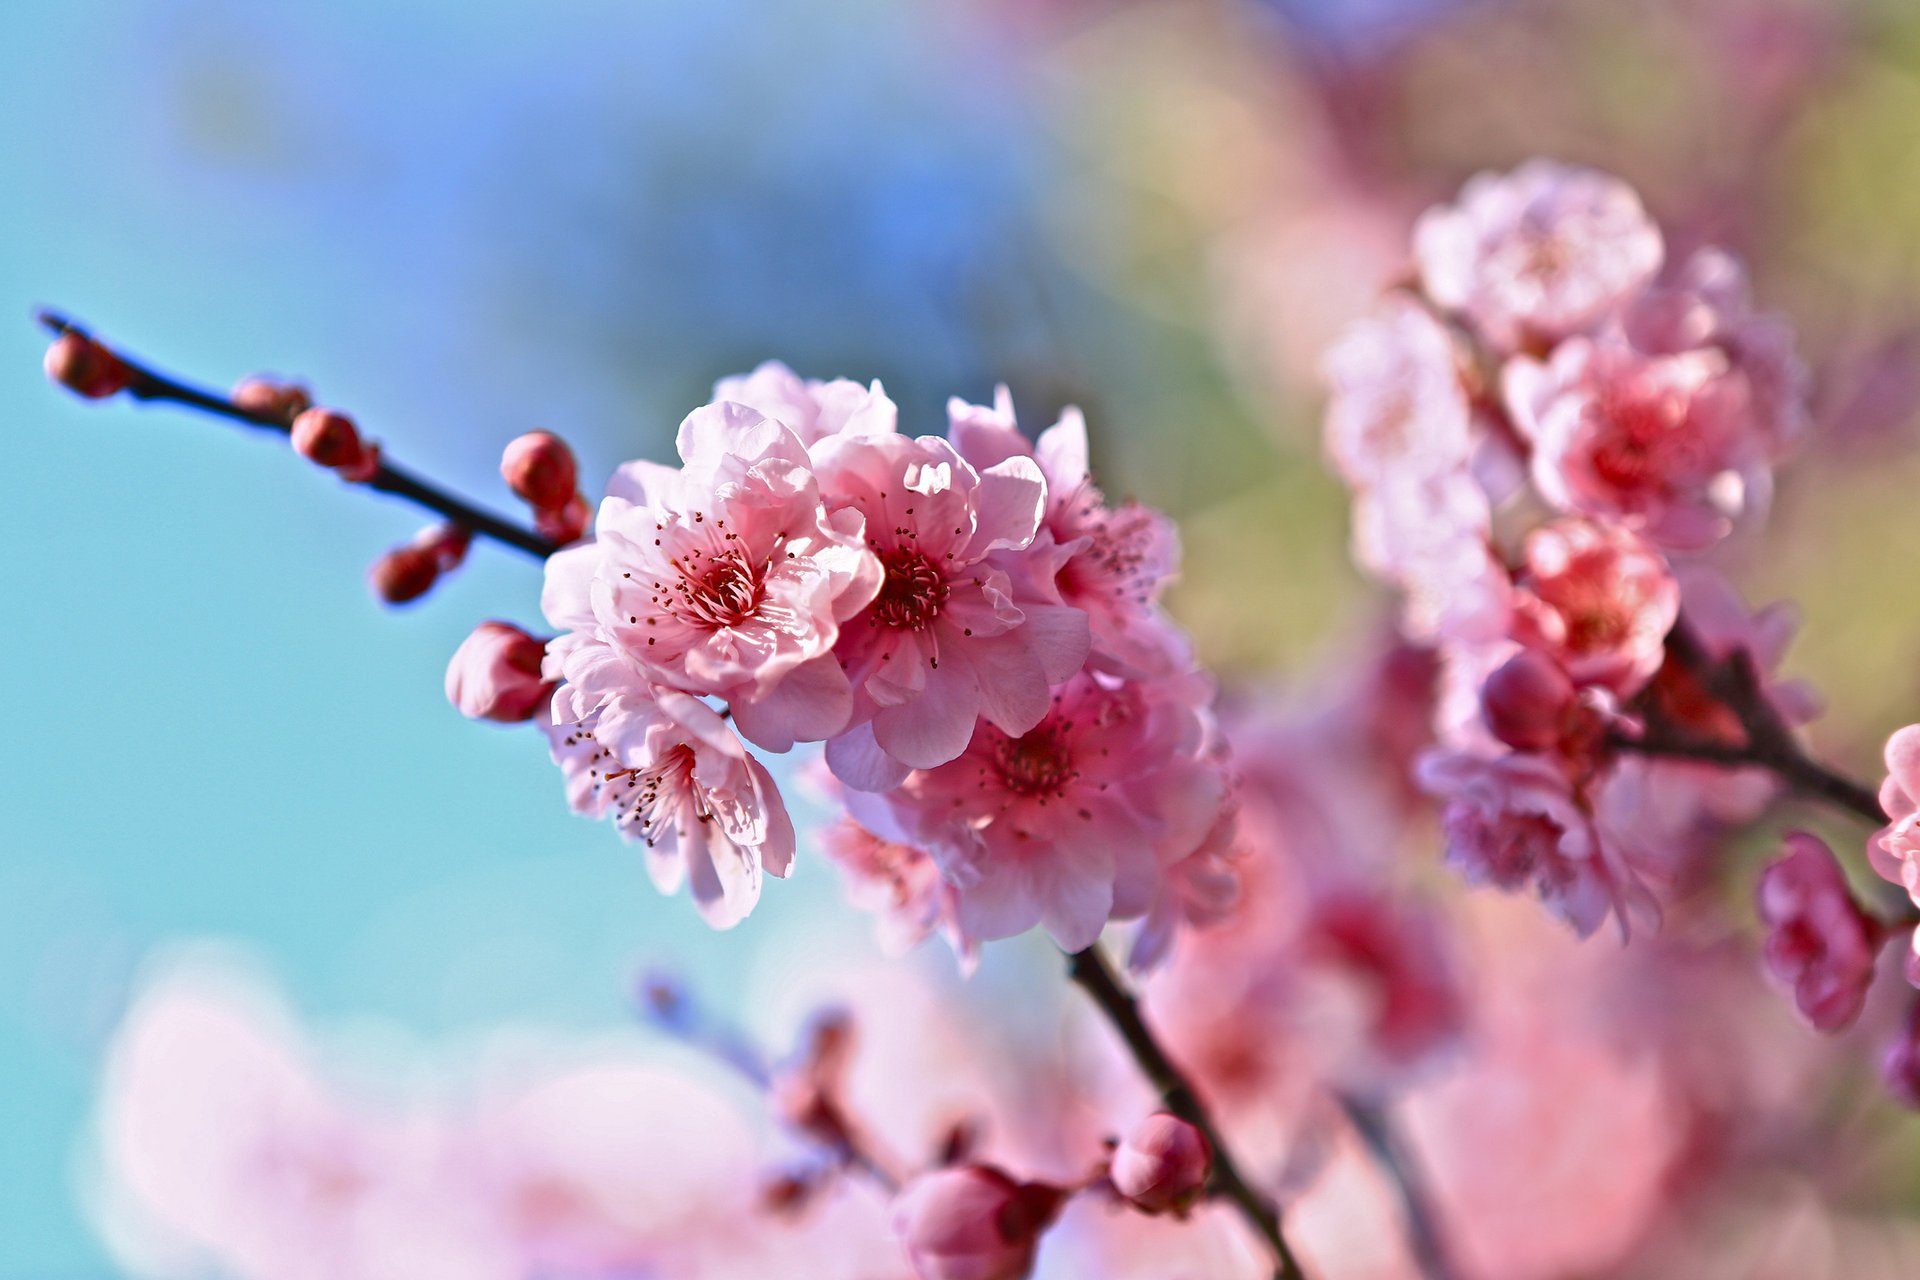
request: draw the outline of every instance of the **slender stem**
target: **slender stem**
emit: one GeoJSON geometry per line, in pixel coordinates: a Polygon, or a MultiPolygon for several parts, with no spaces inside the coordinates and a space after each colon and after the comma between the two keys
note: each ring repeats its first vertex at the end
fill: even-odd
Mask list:
{"type": "MultiPolygon", "coordinates": [[[[407,499],[479,534],[544,560],[559,548],[558,544],[534,531],[478,507],[399,466],[384,460],[366,484],[376,490],[407,499]]],[[[116,348],[111,348],[131,376],[126,392],[138,400],[171,403],[225,418],[247,426],[287,435],[291,431],[291,418],[248,410],[217,394],[170,377],[133,358],[116,348]]],[[[56,334],[73,333],[99,341],[65,316],[42,310],[35,317],[42,326],[56,334]]]]}
{"type": "Polygon", "coordinates": [[[1339,1101],[1348,1118],[1395,1189],[1401,1205],[1414,1262],[1426,1280],[1452,1280],[1455,1274],[1449,1262],[1438,1217],[1432,1206],[1424,1176],[1392,1118],[1381,1105],[1349,1095],[1339,1095],[1339,1101]]]}
{"type": "Polygon", "coordinates": [[[1214,1151],[1212,1179],[1214,1193],[1233,1202],[1273,1250],[1276,1258],[1275,1280],[1304,1280],[1305,1273],[1284,1237],[1279,1212],[1274,1203],[1247,1182],[1190,1082],[1165,1052],[1144,1021],[1134,998],[1122,985],[1096,945],[1068,955],[1068,976],[1087,993],[1119,1034],[1134,1059],[1159,1094],[1168,1111],[1193,1125],[1207,1137],[1214,1151]]]}

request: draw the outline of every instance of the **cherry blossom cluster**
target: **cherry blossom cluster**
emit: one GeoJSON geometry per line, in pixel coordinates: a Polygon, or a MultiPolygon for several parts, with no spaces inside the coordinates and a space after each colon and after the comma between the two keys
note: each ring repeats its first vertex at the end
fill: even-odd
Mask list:
{"type": "MultiPolygon", "coordinates": [[[[1754,309],[1741,264],[1717,248],[1670,257],[1658,226],[1626,184],[1594,171],[1537,159],[1508,174],[1482,174],[1416,225],[1412,278],[1386,296],[1330,353],[1326,451],[1353,492],[1353,553],[1363,566],[1401,591],[1400,630],[1437,653],[1442,671],[1435,744],[1417,763],[1418,780],[1439,801],[1448,860],[1472,882],[1533,891],[1582,935],[1613,917],[1623,935],[1658,921],[1663,897],[1698,878],[1723,832],[1760,814],[1800,757],[1793,732],[1818,711],[1806,688],[1770,679],[1795,626],[1785,607],[1751,612],[1713,562],[1713,552],[1764,521],[1776,467],[1808,430],[1809,379],[1782,318],[1754,309]]],[[[1826,845],[1797,833],[1757,890],[1768,964],[1815,1027],[1837,1031],[1858,1016],[1889,924],[1860,908],[1826,845]]],[[[1913,747],[1896,736],[1882,805],[1894,823],[1872,842],[1875,867],[1911,891],[1920,886],[1902,821],[1912,811],[1913,747]]]]}
{"type": "MultiPolygon", "coordinates": [[[[964,947],[1043,926],[1070,951],[1090,945],[1110,919],[1147,918],[1149,935],[1163,938],[1181,912],[1181,887],[1217,843],[1229,785],[1208,682],[1195,671],[1186,641],[1157,603],[1178,559],[1171,522],[1137,503],[1110,504],[1090,479],[1085,423],[1074,410],[1033,441],[1020,432],[1004,389],[992,408],[952,402],[946,435],[905,435],[880,384],[810,382],[773,363],[727,381],[679,427],[679,466],[630,461],[612,475],[587,537],[549,557],[542,608],[556,635],[535,665],[533,637],[488,623],[454,657],[448,694],[470,716],[545,721],[574,805],[645,845],[651,875],[666,893],[684,884],[710,924],[732,926],[755,905],[763,875],[785,876],[794,854],[794,829],[773,779],[757,756],[818,742],[851,818],[827,843],[859,896],[884,912],[888,936],[912,940],[941,925],[964,947]]],[[[514,442],[505,468],[518,493],[555,511],[572,502],[574,466],[563,444],[545,435],[514,442]]]]}

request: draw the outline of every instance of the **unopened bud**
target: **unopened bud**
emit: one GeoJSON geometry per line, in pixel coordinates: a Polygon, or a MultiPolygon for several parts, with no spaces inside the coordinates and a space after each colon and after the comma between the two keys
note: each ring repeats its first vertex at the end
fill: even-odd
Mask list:
{"type": "Polygon", "coordinates": [[[84,334],[70,331],[60,335],[49,347],[44,360],[44,369],[49,378],[84,397],[97,399],[111,396],[125,389],[131,381],[130,371],[122,360],[109,349],[84,334]]]}
{"type": "Polygon", "coordinates": [[[927,1173],[910,1183],[895,1201],[893,1222],[915,1272],[923,1280],[1022,1280],[1031,1273],[1040,1234],[1053,1222],[1066,1198],[1063,1189],[1039,1183],[1017,1183],[1000,1170],[986,1165],[969,1165],[927,1173]]]}
{"type": "Polygon", "coordinates": [[[535,528],[543,536],[557,543],[570,543],[580,538],[585,532],[591,520],[592,512],[583,496],[576,493],[567,505],[557,510],[537,510],[534,515],[535,528]]]}
{"type": "Polygon", "coordinates": [[[1116,1190],[1137,1208],[1148,1214],[1172,1213],[1183,1214],[1203,1196],[1212,1166],[1212,1147],[1205,1135],[1193,1124],[1165,1112],[1147,1117],[1113,1153],[1109,1176],[1116,1190]]]}
{"type": "Polygon", "coordinates": [[[333,409],[315,407],[300,412],[291,425],[290,438],[296,453],[321,466],[338,469],[354,468],[364,461],[365,447],[353,420],[345,414],[333,409]]]}
{"type": "Polygon", "coordinates": [[[289,422],[313,406],[312,394],[305,386],[254,374],[234,385],[229,397],[236,406],[248,412],[283,422],[289,422]]]}
{"type": "Polygon", "coordinates": [[[370,572],[370,581],[377,596],[388,604],[402,604],[417,599],[431,589],[440,577],[460,564],[470,544],[472,533],[461,525],[445,524],[427,529],[410,542],[390,550],[376,560],[370,572]]]}
{"type": "Polygon", "coordinates": [[[546,431],[534,431],[517,437],[504,450],[501,466],[502,476],[513,492],[538,512],[564,510],[576,496],[577,466],[572,450],[558,437],[546,431]]]}
{"type": "Polygon", "coordinates": [[[481,623],[454,652],[447,669],[445,687],[450,702],[466,717],[508,723],[527,722],[550,700],[555,685],[541,676],[545,647],[541,640],[505,622],[490,621],[481,623]]]}
{"type": "Polygon", "coordinates": [[[1563,737],[1569,713],[1578,695],[1570,677],[1551,657],[1533,649],[1523,649],[1488,676],[1481,693],[1484,722],[1496,738],[1519,751],[1544,751],[1553,748],[1563,737]]]}

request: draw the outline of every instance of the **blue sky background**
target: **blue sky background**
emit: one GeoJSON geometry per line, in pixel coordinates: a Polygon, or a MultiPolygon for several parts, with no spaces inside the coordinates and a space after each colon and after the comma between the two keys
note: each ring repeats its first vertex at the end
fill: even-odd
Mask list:
{"type": "Polygon", "coordinates": [[[299,373],[385,441],[393,456],[499,506],[498,447],[536,424],[565,432],[595,479],[622,457],[667,452],[674,424],[713,378],[775,354],[818,374],[882,375],[910,411],[931,416],[950,389],[986,397],[996,376],[1059,378],[1053,326],[1109,323],[1035,254],[1036,130],[1011,60],[988,35],[885,0],[568,0],[542,5],[343,0],[311,5],[73,1],[8,7],[0,22],[0,580],[0,668],[12,677],[0,754],[0,1278],[45,1280],[109,1274],[76,1201],[74,1167],[103,1043],[144,961],[170,940],[215,935],[256,947],[312,1016],[383,1015],[424,1036],[507,1018],[586,1027],[616,1023],[634,966],[667,955],[722,995],[756,951],[804,912],[834,909],[831,876],[811,862],[734,936],[709,935],[684,901],[660,900],[612,834],[569,816],[536,736],[463,723],[439,692],[446,655],[481,617],[537,618],[538,566],[490,546],[418,608],[384,612],[363,586],[365,565],[422,523],[408,507],[342,488],[263,439],[169,410],[84,405],[43,382],[30,308],[54,303],[163,366],[222,385],[257,368],[299,373]]]}

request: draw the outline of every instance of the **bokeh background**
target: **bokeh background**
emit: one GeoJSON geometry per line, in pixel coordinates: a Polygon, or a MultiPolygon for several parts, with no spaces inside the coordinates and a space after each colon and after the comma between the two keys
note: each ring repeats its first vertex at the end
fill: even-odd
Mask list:
{"type": "MultiPolygon", "coordinates": [[[[1739,572],[1757,598],[1796,597],[1808,624],[1791,664],[1828,694],[1822,746],[1868,772],[1880,736],[1920,706],[1920,523],[1910,516],[1920,483],[1920,11],[1905,0],[712,0],[255,4],[209,0],[69,0],[0,14],[0,295],[16,322],[0,332],[0,668],[9,674],[0,762],[0,1278],[110,1275],[77,1188],[102,1047],[139,978],[185,938],[233,939],[272,968],[303,1012],[446,1044],[506,1019],[594,1030],[624,1025],[630,974],[671,961],[724,1003],[757,966],[793,963],[802,914],[841,910],[829,875],[808,865],[733,936],[710,935],[683,902],[660,900],[611,833],[570,817],[536,738],[462,722],[439,692],[445,658],[478,617],[536,618],[538,568],[488,546],[424,604],[389,613],[364,588],[365,564],[418,525],[414,512],[339,487],[242,432],[161,411],[86,408],[44,384],[29,308],[54,303],[162,364],[220,384],[261,368],[302,375],[411,464],[495,504],[499,445],[536,425],[566,434],[594,480],[625,457],[666,454],[674,425],[715,378],[775,356],[814,376],[882,377],[910,420],[935,431],[948,393],[982,400],[1007,381],[1030,428],[1070,401],[1088,409],[1104,481],[1182,518],[1188,569],[1174,605],[1229,682],[1284,678],[1364,629],[1380,603],[1346,566],[1344,497],[1318,464],[1316,355],[1333,332],[1399,271],[1411,216],[1473,171],[1541,153],[1608,166],[1638,186],[1681,245],[1717,239],[1749,256],[1763,301],[1793,314],[1820,377],[1819,433],[1783,485],[1778,517],[1739,572]]],[[[1015,981],[1031,955],[997,948],[982,981],[1015,981]]]]}

